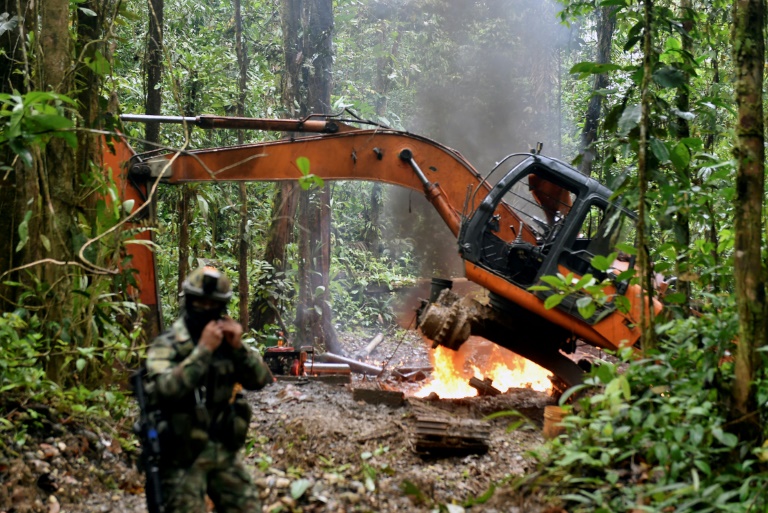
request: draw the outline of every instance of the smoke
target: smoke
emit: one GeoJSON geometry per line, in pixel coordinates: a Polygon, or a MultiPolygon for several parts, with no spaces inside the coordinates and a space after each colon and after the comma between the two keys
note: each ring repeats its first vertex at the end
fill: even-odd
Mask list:
{"type": "Polygon", "coordinates": [[[508,153],[528,150],[541,141],[548,155],[559,157],[561,132],[559,99],[560,49],[567,43],[568,31],[558,23],[555,1],[529,0],[465,1],[458,2],[443,0],[434,3],[432,13],[426,12],[437,25],[441,39],[446,40],[431,60],[444,62],[444,69],[426,69],[419,82],[418,110],[412,122],[414,130],[434,138],[460,151],[482,172],[491,168],[495,162],[508,153]]]}
{"type": "MultiPolygon", "coordinates": [[[[484,175],[508,153],[529,151],[538,141],[544,144],[544,154],[560,158],[562,125],[560,100],[561,50],[568,43],[568,31],[558,23],[558,8],[554,0],[413,0],[402,4],[401,8],[409,11],[413,29],[419,27],[417,60],[415,64],[418,68],[415,116],[404,123],[409,130],[429,137],[461,152],[484,175]]],[[[459,276],[463,273],[455,239],[431,206],[424,198],[400,189],[392,189],[385,203],[392,233],[384,233],[384,240],[396,236],[414,239],[415,257],[420,261],[423,275],[459,276]]]]}

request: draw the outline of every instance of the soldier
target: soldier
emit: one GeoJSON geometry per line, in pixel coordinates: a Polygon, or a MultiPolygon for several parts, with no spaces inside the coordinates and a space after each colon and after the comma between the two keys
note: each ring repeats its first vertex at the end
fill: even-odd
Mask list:
{"type": "Polygon", "coordinates": [[[206,493],[215,504],[217,513],[261,512],[261,505],[251,477],[244,467],[239,449],[244,445],[252,411],[243,397],[233,391],[236,382],[248,390],[260,389],[273,381],[273,377],[258,353],[248,349],[241,342],[242,326],[226,314],[226,307],[232,295],[231,286],[228,278],[211,266],[194,270],[183,283],[184,302],[182,316],[175,321],[172,327],[154,341],[149,351],[146,367],[149,380],[147,391],[161,414],[158,429],[162,451],[160,463],[161,489],[166,513],[206,513],[206,493]]]}

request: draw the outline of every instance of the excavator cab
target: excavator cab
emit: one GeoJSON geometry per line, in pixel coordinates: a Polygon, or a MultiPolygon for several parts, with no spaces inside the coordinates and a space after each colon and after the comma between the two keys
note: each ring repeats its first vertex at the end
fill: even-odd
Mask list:
{"type": "MultiPolygon", "coordinates": [[[[635,223],[633,214],[610,201],[612,191],[558,160],[538,155],[531,155],[510,170],[492,189],[474,213],[464,222],[459,238],[459,247],[464,259],[522,288],[527,288],[538,283],[542,276],[573,273],[577,278],[589,273],[599,278],[614,277],[634,264],[630,257],[616,249],[624,243],[632,243],[635,223]],[[613,265],[617,272],[606,274],[592,266],[592,259],[597,255],[606,256],[615,252],[621,255],[613,265]],[[501,224],[500,219],[513,219],[512,223],[505,226],[501,224]]],[[[562,301],[557,307],[573,316],[579,316],[575,303],[580,296],[576,294],[562,301]]],[[[551,291],[540,291],[535,294],[544,300],[551,291]]],[[[616,284],[620,290],[626,288],[626,284],[616,284]]],[[[596,313],[592,320],[598,319],[602,311],[596,313]]],[[[612,302],[607,308],[616,309],[612,302]]]]}

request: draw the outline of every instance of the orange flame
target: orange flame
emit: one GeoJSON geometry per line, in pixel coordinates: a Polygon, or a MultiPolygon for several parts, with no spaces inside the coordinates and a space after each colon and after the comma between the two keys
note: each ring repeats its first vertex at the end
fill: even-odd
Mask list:
{"type": "Polygon", "coordinates": [[[457,352],[440,346],[429,352],[434,370],[431,378],[420,390],[415,393],[416,397],[425,397],[434,392],[441,398],[458,398],[476,396],[479,392],[468,384],[470,377],[481,379],[491,378],[493,387],[503,392],[513,388],[530,388],[534,390],[547,392],[551,390],[552,385],[549,379],[550,372],[530,361],[482,338],[472,336],[457,352]]]}

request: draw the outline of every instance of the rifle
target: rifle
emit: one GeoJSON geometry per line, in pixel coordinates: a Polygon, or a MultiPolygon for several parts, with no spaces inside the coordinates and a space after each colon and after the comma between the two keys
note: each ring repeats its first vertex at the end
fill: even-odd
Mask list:
{"type": "Polygon", "coordinates": [[[140,409],[140,418],[134,425],[134,433],[138,436],[142,450],[141,457],[141,466],[146,476],[145,490],[148,513],[164,513],[164,508],[162,498],[159,470],[160,452],[160,445],[154,413],[149,412],[145,393],[144,380],[147,370],[143,367],[131,375],[131,384],[140,409]]]}

